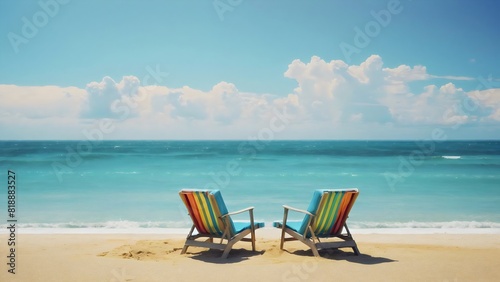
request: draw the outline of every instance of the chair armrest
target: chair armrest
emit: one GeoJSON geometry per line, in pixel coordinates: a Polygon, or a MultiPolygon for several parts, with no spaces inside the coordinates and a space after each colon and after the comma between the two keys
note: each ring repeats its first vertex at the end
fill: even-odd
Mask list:
{"type": "Polygon", "coordinates": [[[226,230],[228,230],[229,226],[230,217],[228,216],[239,214],[247,211],[249,212],[250,222],[250,227],[253,235],[255,229],[253,211],[254,207],[250,207],[237,211],[233,212],[220,216],[220,218],[226,222],[226,230]]]}
{"type": "Polygon", "coordinates": [[[285,205],[283,205],[283,208],[286,210],[290,210],[306,214],[312,216],[313,216],[315,215],[305,210],[303,210],[295,208],[285,205]]]}
{"type": "Polygon", "coordinates": [[[238,214],[248,211],[250,211],[254,209],[254,207],[250,207],[237,211],[229,213],[226,214],[221,216],[221,218],[223,218],[227,216],[238,214]]]}

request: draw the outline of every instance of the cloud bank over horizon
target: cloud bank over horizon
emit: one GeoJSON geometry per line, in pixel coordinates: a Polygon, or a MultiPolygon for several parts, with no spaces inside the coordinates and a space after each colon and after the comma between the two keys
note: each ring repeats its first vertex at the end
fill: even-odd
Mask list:
{"type": "Polygon", "coordinates": [[[500,116],[500,89],[497,81],[449,75],[439,76],[428,73],[425,66],[414,66],[400,65],[393,68],[385,67],[382,58],[377,55],[372,55],[359,65],[350,65],[341,60],[326,61],[314,55],[308,63],[297,59],[289,64],[283,76],[295,81],[298,85],[286,95],[241,92],[234,83],[221,81],[208,90],[195,89],[189,86],[174,88],[152,84],[135,76],[123,76],[119,82],[106,76],[99,82],[89,82],[84,90],[77,87],[0,85],[0,126],[3,139],[86,139],[81,131],[95,126],[100,120],[109,119],[113,129],[103,139],[240,139],[257,138],[262,129],[271,129],[273,139],[428,139],[433,128],[447,128],[452,138],[472,139],[475,132],[486,132],[485,139],[499,138],[500,116]],[[461,81],[477,81],[477,88],[467,91],[458,86],[461,81]],[[446,80],[443,84],[431,84],[432,79],[446,80]],[[426,85],[419,89],[414,86],[415,81],[426,85]]]}

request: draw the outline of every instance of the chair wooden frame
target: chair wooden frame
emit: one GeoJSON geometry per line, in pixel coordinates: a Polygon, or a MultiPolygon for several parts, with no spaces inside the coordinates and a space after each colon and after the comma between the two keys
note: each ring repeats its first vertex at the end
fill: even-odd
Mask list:
{"type": "Polygon", "coordinates": [[[346,230],[347,234],[342,234],[342,229],[336,234],[331,235],[327,237],[322,236],[322,239],[333,239],[338,238],[342,241],[335,241],[331,242],[321,241],[318,236],[314,233],[313,228],[316,215],[308,211],[295,208],[285,205],[283,205],[284,210],[283,223],[277,225],[281,225],[282,232],[281,233],[280,249],[283,250],[285,241],[299,241],[311,248],[314,256],[318,257],[320,256],[318,250],[322,249],[341,248],[350,247],[356,255],[360,254],[359,250],[355,241],[350,232],[346,222],[344,222],[343,227],[346,230]],[[289,211],[299,212],[309,217],[304,233],[302,234],[286,226],[289,211]],[[286,239],[285,234],[292,236],[287,238],[286,239]]]}
{"type": "Polygon", "coordinates": [[[198,231],[194,222],[193,216],[190,215],[193,220],[193,224],[187,237],[183,248],[180,254],[185,254],[189,246],[201,247],[213,249],[223,250],[222,258],[227,258],[234,244],[240,241],[251,242],[252,246],[252,251],[255,251],[255,230],[261,226],[255,224],[253,212],[254,207],[249,207],[241,210],[217,216],[223,223],[223,235],[204,233],[198,231]],[[231,216],[243,213],[248,211],[250,220],[250,227],[241,231],[241,232],[233,234],[231,227],[231,216]],[[250,233],[250,238],[244,238],[250,233]],[[200,238],[207,239],[203,241],[199,241],[200,238]],[[218,243],[213,241],[220,239],[218,243]],[[196,234],[193,234],[196,229],[196,234]]]}

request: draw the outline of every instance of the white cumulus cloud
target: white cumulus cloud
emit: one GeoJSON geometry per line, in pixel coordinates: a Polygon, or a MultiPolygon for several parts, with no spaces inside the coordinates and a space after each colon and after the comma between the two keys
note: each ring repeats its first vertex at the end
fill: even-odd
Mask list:
{"type": "Polygon", "coordinates": [[[109,77],[104,77],[101,81],[88,83],[85,89],[74,87],[0,85],[0,129],[6,138],[35,138],[33,130],[43,131],[37,138],[82,138],[81,131],[99,120],[110,119],[116,129],[108,138],[162,138],[243,139],[271,125],[278,115],[286,116],[288,132],[282,133],[284,138],[368,138],[375,136],[395,138],[404,137],[416,129],[431,125],[456,127],[465,124],[497,124],[500,120],[500,88],[467,91],[456,85],[457,81],[471,79],[466,77],[452,76],[437,76],[429,73],[427,67],[402,65],[391,67],[385,66],[380,56],[374,54],[358,65],[350,65],[341,60],[326,61],[315,55],[309,61],[293,60],[284,73],[285,77],[294,81],[297,85],[284,96],[244,92],[231,82],[221,81],[206,91],[187,86],[172,88],[167,86],[147,85],[134,76],[125,76],[116,81],[109,77]],[[435,84],[429,83],[420,90],[409,84],[416,81],[429,82],[436,78],[451,80],[435,84]],[[16,122],[17,127],[11,126],[16,122]]]}

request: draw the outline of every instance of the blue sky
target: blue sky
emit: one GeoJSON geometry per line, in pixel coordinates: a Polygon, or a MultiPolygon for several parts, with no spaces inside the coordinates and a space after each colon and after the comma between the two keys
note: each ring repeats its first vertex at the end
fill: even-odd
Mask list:
{"type": "Polygon", "coordinates": [[[37,1],[0,1],[0,102],[0,139],[86,139],[85,133],[98,128],[100,122],[108,121],[112,127],[101,135],[106,139],[245,139],[249,138],[304,139],[429,139],[435,129],[444,130],[448,139],[500,139],[500,44],[498,11],[500,4],[495,1],[251,1],[247,0],[193,1],[100,1],[43,0],[37,1]],[[283,126],[273,126],[272,121],[284,114],[289,118],[279,120],[283,126]]]}

